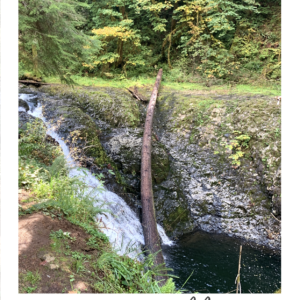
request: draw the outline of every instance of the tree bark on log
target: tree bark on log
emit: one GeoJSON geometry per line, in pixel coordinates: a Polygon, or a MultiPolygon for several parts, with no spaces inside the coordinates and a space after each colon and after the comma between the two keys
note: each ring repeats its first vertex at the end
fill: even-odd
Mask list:
{"type": "Polygon", "coordinates": [[[38,86],[38,87],[42,85],[51,85],[48,83],[44,83],[36,81],[30,80],[19,80],[19,83],[26,84],[30,85],[28,84],[30,84],[38,86]]]}
{"type": "MultiPolygon", "coordinates": [[[[160,238],[158,233],[156,219],[152,187],[151,164],[151,146],[152,128],[154,112],[158,91],[162,75],[162,69],[160,69],[157,76],[153,91],[152,92],[147,111],[142,147],[141,170],[141,189],[142,211],[142,224],[145,241],[145,245],[147,253],[155,254],[154,262],[155,266],[164,264],[164,259],[162,254],[160,238]]],[[[156,280],[160,280],[160,285],[163,285],[166,281],[167,277],[163,275],[167,273],[164,271],[161,276],[156,276],[156,280]]]]}

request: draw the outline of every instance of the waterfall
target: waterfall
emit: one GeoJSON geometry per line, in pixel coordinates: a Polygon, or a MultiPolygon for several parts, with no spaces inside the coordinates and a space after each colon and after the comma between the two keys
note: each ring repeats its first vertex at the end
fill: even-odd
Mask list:
{"type": "MultiPolygon", "coordinates": [[[[137,254],[141,252],[141,246],[144,245],[144,237],[141,223],[136,215],[122,198],[116,194],[105,189],[104,187],[100,192],[98,188],[102,186],[96,177],[88,170],[83,171],[79,169],[75,162],[72,158],[70,154],[69,148],[50,125],[46,121],[42,113],[42,107],[40,103],[38,103],[36,108],[29,99],[35,95],[25,94],[20,94],[20,98],[27,102],[30,108],[29,114],[43,120],[47,127],[47,134],[49,135],[57,141],[62,149],[68,165],[70,167],[69,176],[80,176],[81,180],[89,185],[89,192],[93,193],[93,195],[99,201],[98,205],[102,205],[105,201],[105,206],[101,208],[108,209],[111,213],[100,214],[96,216],[99,229],[107,235],[110,242],[120,255],[126,254],[133,258],[137,256],[137,254]]],[[[167,236],[163,228],[157,223],[157,228],[163,244],[166,245],[172,245],[173,243],[167,236]]]]}

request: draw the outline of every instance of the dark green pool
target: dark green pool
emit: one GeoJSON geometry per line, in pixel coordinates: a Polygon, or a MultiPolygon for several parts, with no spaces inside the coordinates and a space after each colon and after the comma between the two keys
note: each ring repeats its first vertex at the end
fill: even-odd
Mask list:
{"type": "Polygon", "coordinates": [[[174,270],[173,274],[180,277],[174,281],[179,289],[194,270],[192,275],[184,287],[190,293],[198,292],[201,293],[227,293],[236,289],[235,279],[237,275],[240,245],[242,245],[241,274],[241,281],[242,293],[273,293],[281,287],[281,257],[273,251],[269,249],[263,248],[256,249],[238,239],[231,238],[220,234],[211,234],[200,231],[198,231],[184,237],[173,246],[170,247],[164,246],[163,251],[166,261],[167,266],[174,270]]]}

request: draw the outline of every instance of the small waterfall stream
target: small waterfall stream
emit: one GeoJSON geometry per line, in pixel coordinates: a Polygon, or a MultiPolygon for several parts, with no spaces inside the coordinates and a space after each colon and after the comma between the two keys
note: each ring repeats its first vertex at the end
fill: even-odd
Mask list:
{"type": "MultiPolygon", "coordinates": [[[[105,188],[100,192],[101,185],[97,178],[88,170],[83,171],[78,168],[75,162],[72,158],[68,147],[55,131],[47,122],[43,116],[42,111],[42,107],[40,103],[36,106],[30,101],[33,95],[27,94],[20,94],[19,97],[28,103],[30,109],[28,113],[43,120],[47,127],[47,133],[58,142],[63,152],[69,167],[70,167],[69,176],[78,176],[90,187],[88,192],[94,193],[95,198],[99,200],[99,205],[105,204],[103,208],[108,209],[111,213],[102,214],[97,216],[99,227],[108,237],[110,242],[120,255],[125,254],[125,253],[132,258],[137,256],[137,254],[141,252],[141,246],[144,245],[144,237],[141,223],[136,215],[122,198],[116,194],[105,189],[105,188]]],[[[157,225],[158,231],[160,235],[163,245],[171,245],[174,243],[166,235],[163,228],[158,223],[157,225]]],[[[25,110],[19,107],[19,111],[25,111],[25,110]]]]}

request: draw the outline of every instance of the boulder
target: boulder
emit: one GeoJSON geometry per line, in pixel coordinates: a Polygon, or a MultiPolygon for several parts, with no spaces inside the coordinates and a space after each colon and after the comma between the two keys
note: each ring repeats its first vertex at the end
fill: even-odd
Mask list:
{"type": "Polygon", "coordinates": [[[56,146],[59,146],[59,143],[53,138],[49,135],[47,134],[45,138],[45,140],[46,142],[56,146]]]}
{"type": "Polygon", "coordinates": [[[19,129],[26,130],[27,126],[28,121],[29,122],[33,122],[36,119],[38,118],[34,117],[23,111],[19,111],[19,129]]]}
{"type": "Polygon", "coordinates": [[[29,110],[29,106],[25,100],[24,102],[24,100],[19,98],[19,108],[24,108],[26,112],[29,110]]]}

